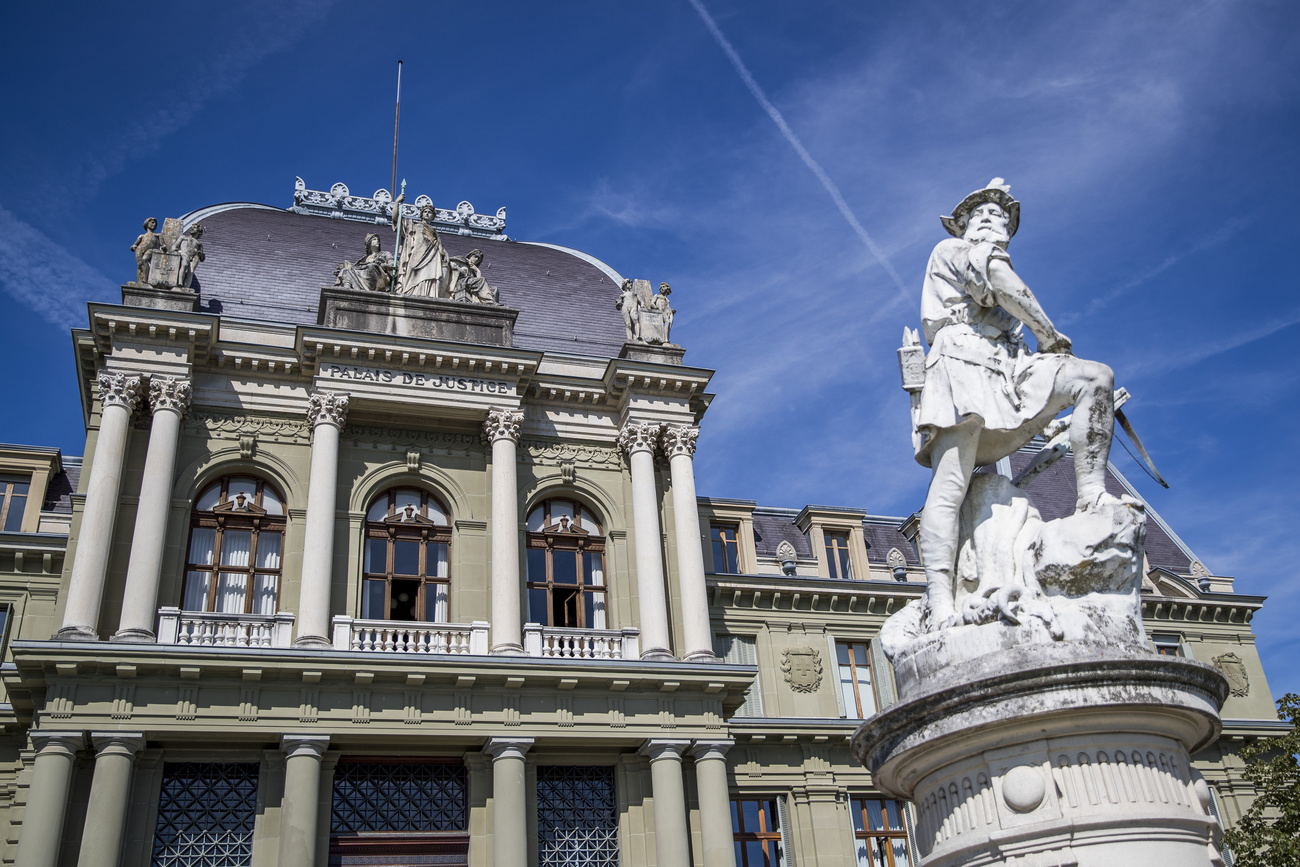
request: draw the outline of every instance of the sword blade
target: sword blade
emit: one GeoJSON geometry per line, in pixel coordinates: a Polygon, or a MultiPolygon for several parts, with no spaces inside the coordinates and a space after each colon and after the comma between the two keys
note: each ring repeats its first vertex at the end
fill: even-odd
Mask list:
{"type": "Polygon", "coordinates": [[[1116,409],[1115,418],[1120,424],[1129,439],[1137,449],[1143,460],[1157,482],[1167,489],[1169,485],[1159,472],[1125,414],[1121,410],[1116,409]]]}

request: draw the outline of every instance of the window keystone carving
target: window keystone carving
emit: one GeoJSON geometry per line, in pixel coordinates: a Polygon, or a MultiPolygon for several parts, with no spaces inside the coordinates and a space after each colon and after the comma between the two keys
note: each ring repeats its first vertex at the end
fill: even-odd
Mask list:
{"type": "Polygon", "coordinates": [[[192,392],[192,383],[187,379],[179,379],[173,376],[151,378],[149,385],[149,401],[152,411],[156,413],[162,410],[172,410],[183,416],[190,407],[192,392]]]}
{"type": "Polygon", "coordinates": [[[310,396],[307,417],[308,423],[313,429],[320,424],[331,424],[341,429],[345,425],[348,408],[349,398],[347,394],[323,391],[314,393],[310,396]]]}
{"type": "Polygon", "coordinates": [[[489,409],[484,425],[484,439],[489,443],[493,443],[500,439],[507,438],[517,444],[519,440],[520,426],[523,419],[523,412],[505,409],[489,409]]]}
{"type": "Polygon", "coordinates": [[[143,384],[141,376],[106,372],[100,372],[97,381],[101,403],[104,408],[113,405],[125,407],[129,412],[134,412],[143,394],[143,384]]]}

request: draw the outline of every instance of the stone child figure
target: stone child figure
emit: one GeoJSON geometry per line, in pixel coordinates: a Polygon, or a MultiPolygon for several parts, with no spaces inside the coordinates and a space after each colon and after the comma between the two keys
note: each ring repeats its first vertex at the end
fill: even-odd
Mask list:
{"type": "Polygon", "coordinates": [[[625,327],[627,342],[634,342],[639,340],[639,300],[634,290],[634,281],[630,279],[625,279],[622,284],[620,297],[616,300],[616,308],[621,311],[625,327]]]}
{"type": "Polygon", "coordinates": [[[130,249],[134,252],[137,264],[137,282],[143,284],[148,281],[151,254],[156,250],[163,250],[165,246],[161,235],[155,233],[159,223],[156,218],[150,217],[144,221],[143,226],[144,232],[138,236],[130,249]]]}
{"type": "Polygon", "coordinates": [[[930,346],[917,414],[917,461],[933,472],[920,522],[919,543],[926,572],[930,631],[962,622],[953,602],[960,511],[975,468],[1007,457],[1039,433],[1063,409],[1075,407],[1068,433],[1075,460],[1079,512],[1117,501],[1105,491],[1104,482],[1114,422],[1113,373],[1106,365],[1074,357],[1070,340],[1056,329],[1026,284],[1014,273],[1006,247],[1019,226],[1020,207],[999,177],[966,197],[942,223],[952,237],[937,244],[928,262],[920,305],[924,335],[930,346]],[[1022,338],[1022,325],[1037,338],[1037,351],[1030,352],[1022,338]]]}
{"type": "Polygon", "coordinates": [[[404,224],[399,260],[400,266],[396,291],[400,294],[434,297],[446,297],[450,275],[448,257],[433,222],[437,212],[431,204],[421,207],[419,220],[407,219],[404,224]]]}
{"type": "Polygon", "coordinates": [[[200,240],[205,231],[201,224],[195,223],[186,229],[178,240],[176,251],[180,256],[179,286],[187,289],[191,287],[197,264],[205,260],[204,248],[200,240]]]}
{"type": "Polygon", "coordinates": [[[393,260],[391,253],[382,250],[379,234],[370,233],[365,238],[366,254],[355,262],[343,262],[335,270],[336,286],[357,291],[367,291],[388,292],[391,287],[393,260]]]}
{"type": "Polygon", "coordinates": [[[464,257],[450,257],[449,264],[452,274],[452,300],[473,302],[487,304],[499,304],[498,290],[487,283],[481,269],[484,254],[478,249],[473,249],[464,257]]]}

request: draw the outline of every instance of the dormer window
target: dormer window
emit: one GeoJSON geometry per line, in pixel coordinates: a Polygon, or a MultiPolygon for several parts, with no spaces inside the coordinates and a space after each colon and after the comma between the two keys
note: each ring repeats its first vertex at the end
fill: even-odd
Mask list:
{"type": "Polygon", "coordinates": [[[526,524],[528,531],[527,566],[529,621],[555,627],[606,629],[606,588],[603,575],[604,536],[600,522],[588,508],[574,500],[553,498],[541,502],[530,511],[526,524]]]}
{"type": "Polygon", "coordinates": [[[449,571],[448,562],[451,528],[446,509],[431,493],[415,488],[394,488],[379,494],[367,510],[363,571],[361,613],[362,619],[438,622],[447,622],[449,613],[449,571]]]}
{"type": "Polygon", "coordinates": [[[196,499],[191,521],[191,530],[181,608],[185,610],[230,613],[275,614],[277,606],[285,516],[283,499],[269,483],[252,476],[227,476],[205,488],[196,499]]]}

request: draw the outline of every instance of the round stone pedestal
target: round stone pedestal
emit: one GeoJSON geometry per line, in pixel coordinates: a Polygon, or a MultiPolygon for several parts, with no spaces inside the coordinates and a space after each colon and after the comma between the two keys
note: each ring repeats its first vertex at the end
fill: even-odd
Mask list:
{"type": "Polygon", "coordinates": [[[914,802],[917,818],[916,834],[922,867],[1009,865],[1017,867],[1205,867],[1223,864],[1218,854],[1221,830],[1209,810],[1210,793],[1187,756],[1216,739],[1220,729],[1218,711],[1227,695],[1227,681],[1210,666],[1181,659],[1062,644],[1013,647],[951,665],[931,679],[915,677],[927,668],[896,659],[902,701],[863,723],[853,738],[853,754],[871,770],[876,787],[893,796],[914,802]]]}

